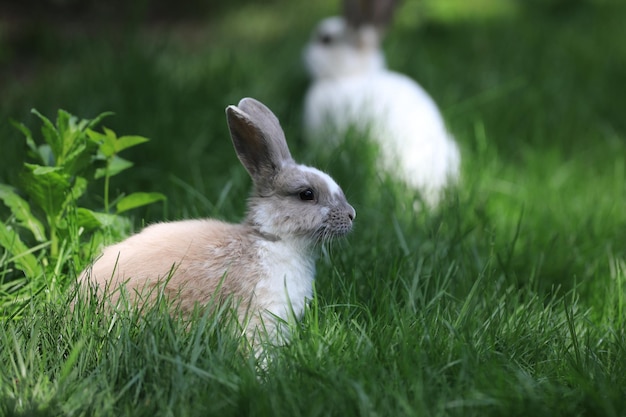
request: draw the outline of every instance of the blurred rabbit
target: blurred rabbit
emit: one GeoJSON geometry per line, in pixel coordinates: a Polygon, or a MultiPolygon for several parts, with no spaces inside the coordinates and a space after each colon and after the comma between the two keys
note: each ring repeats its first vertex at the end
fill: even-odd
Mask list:
{"type": "Polygon", "coordinates": [[[276,116],[263,104],[251,98],[245,98],[236,106],[229,106],[226,110],[228,124],[236,153],[253,180],[253,191],[248,202],[247,216],[241,224],[232,224],[210,219],[190,220],[155,224],[119,243],[105,248],[101,257],[80,275],[80,284],[94,286],[98,296],[106,296],[114,305],[119,301],[121,284],[125,285],[132,302],[153,301],[162,285],[164,293],[173,297],[183,312],[189,312],[197,305],[207,305],[211,300],[232,297],[238,306],[238,318],[254,344],[258,336],[257,329],[262,326],[270,336],[275,336],[280,323],[302,315],[307,298],[311,298],[315,267],[316,248],[320,243],[346,234],[351,230],[356,211],[347,201],[341,189],[330,176],[314,168],[297,164],[291,157],[283,131],[276,116]]]}
{"type": "Polygon", "coordinates": [[[304,112],[305,136],[311,140],[339,140],[351,128],[377,142],[381,153],[379,160],[380,167],[420,191],[423,199],[432,207],[437,204],[446,185],[457,181],[459,175],[460,153],[454,138],[449,134],[439,110],[430,96],[414,81],[406,76],[387,69],[381,45],[383,30],[390,22],[395,6],[395,0],[345,0],[343,17],[330,17],[321,21],[314,31],[304,53],[305,62],[313,81],[305,97],[304,112]]]}

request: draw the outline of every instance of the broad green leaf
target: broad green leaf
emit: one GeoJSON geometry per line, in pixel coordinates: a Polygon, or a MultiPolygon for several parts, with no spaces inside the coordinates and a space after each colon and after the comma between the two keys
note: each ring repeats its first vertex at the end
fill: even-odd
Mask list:
{"type": "Polygon", "coordinates": [[[101,230],[106,228],[113,227],[117,230],[118,234],[126,232],[131,226],[129,219],[113,214],[97,212],[84,208],[78,208],[76,212],[77,216],[78,225],[88,231],[99,229],[101,230]]]}
{"type": "Polygon", "coordinates": [[[21,132],[25,137],[26,142],[28,147],[33,153],[38,154],[38,148],[32,136],[32,132],[22,123],[12,120],[11,119],[11,124],[21,132]]]}
{"type": "Polygon", "coordinates": [[[77,201],[87,190],[88,182],[84,177],[75,177],[74,183],[69,191],[66,196],[64,203],[65,208],[73,202],[77,201]]]}
{"type": "Polygon", "coordinates": [[[57,172],[62,171],[62,167],[38,166],[40,165],[28,164],[34,167],[32,171],[34,175],[45,175],[52,172],[57,172]]]}
{"type": "Polygon", "coordinates": [[[59,215],[63,207],[66,193],[70,189],[70,184],[66,177],[58,172],[50,170],[36,174],[33,172],[41,167],[27,163],[23,165],[27,168],[22,177],[25,191],[44,212],[48,217],[55,217],[59,215]]]}
{"type": "Polygon", "coordinates": [[[39,117],[43,124],[41,131],[43,135],[45,140],[50,146],[55,157],[56,158],[63,153],[63,146],[61,138],[58,132],[55,127],[49,119],[44,116],[35,109],[32,109],[31,112],[32,113],[39,117]]]}
{"type": "Polygon", "coordinates": [[[86,133],[88,137],[95,141],[96,143],[100,143],[104,141],[106,135],[104,135],[104,134],[91,129],[86,129],[86,133]]]}
{"type": "Polygon", "coordinates": [[[88,129],[87,132],[88,137],[89,137],[97,143],[99,144],[99,150],[107,159],[115,155],[115,142],[117,138],[113,135],[107,134],[103,134],[90,129],[88,129]]]}
{"type": "Polygon", "coordinates": [[[69,225],[68,220],[67,222],[67,217],[63,216],[60,216],[58,220],[56,222],[56,232],[58,236],[61,236],[61,232],[67,230],[69,225]]]}
{"type": "Polygon", "coordinates": [[[30,231],[38,242],[42,242],[46,240],[44,225],[31,213],[30,205],[16,193],[13,188],[4,184],[0,184],[0,198],[11,210],[11,211],[21,226],[24,227],[30,231]]]}
{"type": "Polygon", "coordinates": [[[59,135],[62,139],[71,131],[71,127],[70,120],[72,116],[67,112],[61,109],[59,109],[57,113],[56,127],[59,135]]]}
{"type": "Polygon", "coordinates": [[[114,214],[103,213],[99,212],[93,212],[94,216],[99,221],[102,226],[107,227],[117,225],[117,224],[127,222],[128,220],[114,214]]]}
{"type": "Polygon", "coordinates": [[[37,159],[37,163],[42,163],[46,165],[51,165],[54,161],[54,157],[52,153],[49,145],[42,145],[38,146],[35,142],[32,135],[31,131],[23,124],[15,121],[11,121],[14,127],[15,127],[23,133],[25,137],[27,146],[29,150],[29,155],[33,158],[37,159]]]}
{"type": "Polygon", "coordinates": [[[96,215],[97,213],[85,208],[78,208],[76,211],[76,219],[78,226],[83,228],[88,231],[96,229],[101,227],[104,225],[100,218],[96,215]]]}
{"type": "Polygon", "coordinates": [[[63,142],[63,154],[57,158],[56,164],[59,166],[68,166],[68,158],[70,158],[72,154],[75,154],[76,148],[80,147],[85,141],[85,136],[80,131],[76,130],[71,130],[64,133],[61,138],[63,142]]]}
{"type": "Polygon", "coordinates": [[[13,261],[17,268],[23,271],[27,277],[32,279],[41,273],[41,267],[35,256],[31,253],[29,249],[20,239],[16,231],[1,221],[0,222],[0,244],[8,252],[12,255],[11,261],[13,261]]]}
{"type": "Polygon", "coordinates": [[[133,166],[133,163],[117,156],[112,158],[112,159],[107,168],[101,168],[97,169],[95,175],[95,179],[101,178],[108,174],[110,177],[114,176],[123,171],[133,166]]]}
{"type": "Polygon", "coordinates": [[[103,128],[104,133],[106,138],[105,142],[108,156],[114,156],[117,152],[116,147],[117,137],[116,133],[112,130],[107,128],[103,128]]]}
{"type": "Polygon", "coordinates": [[[86,128],[91,129],[98,125],[104,118],[114,115],[114,113],[112,112],[103,112],[97,116],[93,119],[89,120],[87,120],[86,128]]]}
{"type": "Polygon", "coordinates": [[[81,130],[79,131],[85,132],[91,120],[87,119],[80,119],[75,125],[76,129],[81,130]]]}
{"type": "Polygon", "coordinates": [[[52,150],[50,146],[46,144],[43,144],[38,147],[36,155],[41,161],[44,165],[50,166],[54,166],[55,164],[55,158],[52,150]]]}
{"type": "Polygon", "coordinates": [[[75,143],[73,144],[72,149],[65,159],[64,168],[66,172],[71,175],[79,175],[84,176],[84,170],[89,167],[90,168],[95,150],[96,145],[89,141],[86,136],[81,135],[81,137],[76,139],[75,143]]]}
{"type": "Polygon", "coordinates": [[[98,179],[102,178],[106,176],[107,169],[105,168],[97,168],[94,174],[94,179],[98,179]]]}
{"type": "Polygon", "coordinates": [[[105,245],[122,240],[127,237],[133,231],[133,225],[128,217],[118,215],[99,212],[94,212],[93,215],[97,218],[100,223],[100,225],[97,230],[92,230],[92,242],[97,245],[105,245]]]}
{"type": "Polygon", "coordinates": [[[118,214],[128,210],[154,203],[158,201],[162,201],[166,199],[166,198],[163,194],[154,192],[152,193],[137,192],[129,195],[123,198],[117,202],[116,209],[118,214]]]}
{"type": "Polygon", "coordinates": [[[125,149],[150,141],[146,138],[141,136],[132,135],[134,136],[123,136],[118,138],[115,145],[116,152],[118,153],[125,149]]]}

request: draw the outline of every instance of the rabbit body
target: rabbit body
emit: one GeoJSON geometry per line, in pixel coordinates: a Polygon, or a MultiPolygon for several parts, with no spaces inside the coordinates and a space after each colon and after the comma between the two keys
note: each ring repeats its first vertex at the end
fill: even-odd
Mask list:
{"type": "Polygon", "coordinates": [[[425,200],[432,205],[436,204],[440,196],[440,191],[448,184],[457,180],[459,175],[460,153],[454,138],[447,130],[441,114],[435,102],[421,86],[409,77],[386,68],[384,57],[379,45],[378,31],[372,26],[352,27],[341,17],[332,17],[324,20],[319,24],[305,52],[304,58],[313,81],[305,97],[304,108],[305,135],[311,140],[326,140],[337,141],[351,129],[377,142],[381,152],[379,162],[381,168],[402,180],[408,185],[420,190],[425,200]]]}
{"type": "Polygon", "coordinates": [[[258,101],[249,98],[227,108],[228,123],[237,155],[253,179],[253,191],[248,201],[248,212],[242,224],[232,224],[210,219],[190,220],[155,224],[119,243],[105,248],[100,258],[79,277],[80,284],[93,286],[99,295],[105,296],[115,306],[120,300],[120,285],[124,285],[132,303],[150,302],[162,292],[176,303],[183,313],[188,313],[197,305],[202,306],[231,297],[237,308],[238,320],[254,344],[257,340],[257,329],[262,326],[270,336],[275,336],[282,320],[290,321],[302,315],[307,299],[311,298],[315,267],[316,249],[319,243],[348,234],[356,213],[347,201],[341,189],[331,177],[317,169],[297,164],[291,157],[279,122],[270,110],[258,101]]]}
{"type": "MultiPolygon", "coordinates": [[[[103,288],[107,285],[118,286],[123,281],[130,296],[143,292],[154,298],[159,292],[151,286],[167,283],[165,290],[166,294],[177,300],[182,311],[190,312],[196,304],[206,305],[214,298],[218,289],[223,294],[233,295],[242,302],[241,317],[247,311],[262,311],[268,313],[267,317],[276,316],[288,321],[292,312],[297,318],[303,313],[306,299],[312,297],[312,287],[315,271],[314,257],[298,242],[268,239],[251,226],[207,220],[190,220],[155,224],[119,243],[105,248],[102,255],[88,272],[91,282],[103,288]]],[[[113,292],[109,299],[115,303],[119,297],[119,292],[113,292]]],[[[256,326],[260,317],[250,316],[256,326]]]]}

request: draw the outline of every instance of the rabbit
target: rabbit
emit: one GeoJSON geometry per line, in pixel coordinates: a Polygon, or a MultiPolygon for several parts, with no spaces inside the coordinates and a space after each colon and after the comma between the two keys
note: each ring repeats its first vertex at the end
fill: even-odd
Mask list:
{"type": "Polygon", "coordinates": [[[246,218],[238,225],[211,219],[187,220],[154,224],[121,242],[105,248],[100,258],[80,275],[79,284],[93,286],[98,297],[106,294],[114,305],[120,301],[119,287],[124,284],[132,302],[153,301],[162,283],[163,293],[174,297],[183,313],[188,314],[197,305],[204,306],[214,299],[222,300],[228,297],[236,301],[239,322],[254,345],[260,326],[273,338],[282,323],[291,322],[303,314],[307,299],[312,298],[312,287],[315,271],[316,248],[322,243],[347,234],[351,231],[356,212],[348,202],[342,190],[330,176],[312,167],[297,164],[292,158],[282,129],[276,116],[263,103],[251,98],[243,98],[238,105],[226,107],[227,122],[237,156],[252,178],[253,190],[248,201],[246,218]]]}
{"type": "Polygon", "coordinates": [[[378,160],[379,167],[420,192],[422,198],[431,208],[436,206],[445,187],[458,181],[461,157],[458,145],[447,129],[442,116],[435,102],[419,84],[407,76],[387,69],[381,45],[383,30],[391,19],[395,5],[394,0],[345,0],[343,16],[326,17],[316,27],[304,51],[304,61],[312,80],[304,100],[304,135],[310,140],[338,141],[351,127],[360,135],[368,136],[379,146],[380,154],[378,160]]]}

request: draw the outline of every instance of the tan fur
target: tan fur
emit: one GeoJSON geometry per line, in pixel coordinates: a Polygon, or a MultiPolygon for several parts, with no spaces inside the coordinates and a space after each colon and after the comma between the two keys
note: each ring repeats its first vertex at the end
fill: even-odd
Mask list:
{"type": "MultiPolygon", "coordinates": [[[[107,287],[110,302],[117,305],[120,295],[120,284],[124,283],[125,288],[132,302],[153,300],[159,293],[159,289],[154,287],[159,284],[165,285],[165,294],[175,301],[183,313],[190,313],[196,304],[203,306],[214,300],[218,301],[226,296],[232,296],[239,309],[239,319],[243,323],[249,311],[258,311],[259,300],[254,296],[256,286],[265,271],[259,269],[259,243],[263,240],[250,226],[233,224],[207,219],[155,224],[122,242],[108,247],[90,269],[84,270],[79,282],[92,284],[102,294],[107,287]]],[[[250,315],[251,327],[259,323],[260,315],[250,315]]]]}
{"type": "MultiPolygon", "coordinates": [[[[251,275],[253,271],[245,265],[255,265],[257,256],[251,244],[250,234],[243,225],[233,225],[214,220],[188,220],[178,222],[155,224],[122,242],[105,249],[102,256],[94,265],[92,269],[82,276],[85,280],[90,273],[89,281],[103,288],[107,284],[116,289],[123,280],[128,290],[142,290],[146,283],[160,279],[165,280],[173,270],[168,286],[180,289],[181,299],[192,299],[208,301],[227,272],[229,276],[250,276],[252,285],[255,281],[251,275]]],[[[235,282],[231,279],[225,279],[222,284],[226,292],[241,292],[241,287],[246,286],[246,282],[235,282]]],[[[113,294],[111,300],[116,303],[119,294],[113,294]]],[[[182,308],[187,309],[193,307],[183,303],[182,308]]]]}

